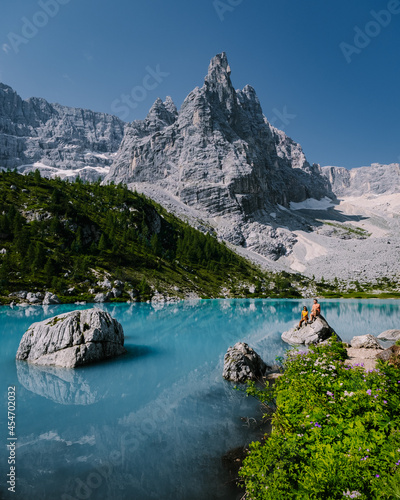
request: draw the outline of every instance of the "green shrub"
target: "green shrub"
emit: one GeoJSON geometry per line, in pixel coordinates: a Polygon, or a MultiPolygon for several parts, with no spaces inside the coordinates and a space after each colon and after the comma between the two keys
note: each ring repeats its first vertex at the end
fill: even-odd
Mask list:
{"type": "MultiPolygon", "coordinates": [[[[346,351],[342,343],[332,340],[325,345],[312,347],[308,352],[289,351],[285,363],[285,373],[277,382],[274,393],[277,408],[272,418],[273,432],[263,443],[257,442],[251,444],[249,454],[244,462],[240,472],[247,494],[246,499],[268,500],[305,499],[342,499],[346,498],[373,499],[387,499],[400,498],[400,370],[381,362],[377,369],[366,371],[360,366],[346,366],[343,361],[346,356],[346,351]]],[[[262,390],[257,393],[253,385],[247,391],[263,400],[262,390]]]]}

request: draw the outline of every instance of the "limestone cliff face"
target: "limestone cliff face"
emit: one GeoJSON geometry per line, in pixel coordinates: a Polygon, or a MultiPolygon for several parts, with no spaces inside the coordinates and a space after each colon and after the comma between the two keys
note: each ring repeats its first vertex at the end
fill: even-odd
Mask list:
{"type": "Polygon", "coordinates": [[[81,109],[52,104],[41,98],[32,98],[24,100],[10,87],[0,83],[0,168],[18,168],[21,173],[37,168],[45,175],[70,170],[79,171],[81,177],[89,179],[97,179],[99,175],[103,177],[111,165],[114,154],[119,148],[126,124],[114,116],[81,109]]]}
{"type": "Polygon", "coordinates": [[[321,169],[322,174],[328,179],[336,196],[359,196],[371,194],[375,195],[388,194],[394,194],[400,192],[400,164],[396,163],[385,165],[374,163],[371,166],[356,168],[349,170],[345,168],[328,166],[321,169]]]}
{"type": "Polygon", "coordinates": [[[128,126],[119,151],[105,181],[147,183],[160,187],[190,207],[205,211],[211,216],[237,215],[246,218],[258,211],[270,210],[276,203],[288,207],[291,201],[302,201],[310,197],[318,199],[325,196],[333,196],[326,178],[322,176],[318,167],[309,165],[300,146],[270,124],[264,116],[254,89],[248,85],[242,90],[235,90],[231,82],[231,72],[226,56],[223,52],[212,59],[202,87],[194,89],[187,97],[178,113],[170,98],[163,103],[159,98],[154,104],[145,120],[134,122],[128,126]]]}

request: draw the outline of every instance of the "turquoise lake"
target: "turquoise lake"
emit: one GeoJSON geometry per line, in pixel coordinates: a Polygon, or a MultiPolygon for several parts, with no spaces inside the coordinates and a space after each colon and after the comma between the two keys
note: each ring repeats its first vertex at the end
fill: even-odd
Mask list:
{"type": "MultiPolygon", "coordinates": [[[[123,324],[127,354],[113,360],[73,370],[35,367],[14,359],[22,335],[32,323],[67,311],[92,306],[40,306],[21,308],[0,307],[2,404],[0,417],[2,442],[1,455],[1,498],[59,500],[170,500],[239,499],[220,458],[227,452],[256,438],[260,432],[253,423],[252,417],[259,419],[261,414],[257,402],[234,390],[233,384],[222,379],[223,357],[228,347],[239,341],[245,341],[256,350],[267,363],[274,363],[289,347],[281,341],[280,334],[298,321],[303,304],[311,307],[312,300],[205,300],[154,307],[149,304],[121,304],[100,306],[123,324]],[[16,387],[17,486],[15,494],[7,492],[7,389],[10,385],[16,387]]],[[[355,335],[370,333],[376,335],[385,330],[400,327],[400,300],[343,300],[339,301],[321,301],[322,313],[343,340],[348,341],[355,335]]]]}

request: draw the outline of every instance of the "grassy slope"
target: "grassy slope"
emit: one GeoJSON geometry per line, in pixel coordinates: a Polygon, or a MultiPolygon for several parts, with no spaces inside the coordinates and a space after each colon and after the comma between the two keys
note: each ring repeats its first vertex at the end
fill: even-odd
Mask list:
{"type": "Polygon", "coordinates": [[[123,295],[118,300],[128,300],[128,290],[134,290],[140,300],[148,300],[156,289],[171,296],[183,297],[192,292],[202,297],[233,297],[256,296],[295,297],[299,295],[296,289],[303,278],[284,274],[274,275],[263,272],[216,240],[213,236],[200,233],[167,212],[154,202],[121,186],[93,184],[85,184],[79,181],[73,183],[42,178],[38,173],[25,176],[12,172],[1,172],[0,177],[0,249],[5,249],[7,253],[0,256],[0,297],[3,302],[9,302],[9,294],[19,290],[42,291],[48,290],[58,294],[64,301],[91,300],[97,292],[105,290],[96,284],[107,276],[111,281],[118,279],[124,283],[123,295]]]}

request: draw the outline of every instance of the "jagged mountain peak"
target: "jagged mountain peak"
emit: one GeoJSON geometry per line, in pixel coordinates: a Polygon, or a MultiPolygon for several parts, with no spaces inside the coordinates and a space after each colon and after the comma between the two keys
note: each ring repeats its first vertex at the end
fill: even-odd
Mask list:
{"type": "Polygon", "coordinates": [[[258,100],[255,89],[250,85],[248,84],[246,84],[242,91],[249,99],[256,99],[258,100]]]}
{"type": "Polygon", "coordinates": [[[214,57],[211,61],[204,82],[203,90],[208,96],[208,100],[214,107],[218,107],[228,116],[235,111],[237,103],[236,93],[230,78],[231,70],[225,53],[224,52],[214,57]]]}
{"type": "Polygon", "coordinates": [[[222,53],[212,58],[203,86],[189,93],[177,114],[173,113],[173,121],[167,121],[168,103],[157,99],[145,121],[137,121],[128,127],[120,149],[105,181],[132,183],[137,190],[148,186],[157,200],[157,191],[167,193],[189,210],[198,210],[211,218],[221,217],[217,231],[221,237],[233,243],[248,245],[265,254],[272,255],[281,254],[286,251],[282,241],[274,241],[275,233],[268,222],[278,205],[289,207],[291,201],[299,202],[311,197],[319,199],[332,194],[327,180],[316,169],[310,170],[300,146],[283,133],[277,134],[265,118],[254,88],[247,84],[242,90],[235,91],[231,81],[231,72],[226,54],[222,53]],[[254,231],[265,234],[255,243],[254,231]]]}
{"type": "Polygon", "coordinates": [[[177,116],[177,112],[172,100],[163,102],[161,98],[157,98],[150,110],[145,120],[150,128],[155,131],[170,125],[175,121],[177,116]]]}
{"type": "Polygon", "coordinates": [[[13,92],[14,93],[16,92],[12,89],[13,88],[1,82],[0,83],[0,90],[9,91],[13,92]]]}
{"type": "Polygon", "coordinates": [[[221,80],[230,80],[231,69],[229,65],[226,53],[222,52],[211,59],[208,69],[208,73],[205,78],[205,81],[210,83],[213,82],[221,82],[221,80]]]}
{"type": "Polygon", "coordinates": [[[176,116],[178,113],[176,106],[171,96],[167,96],[164,102],[163,103],[166,109],[172,114],[176,116]]]}

